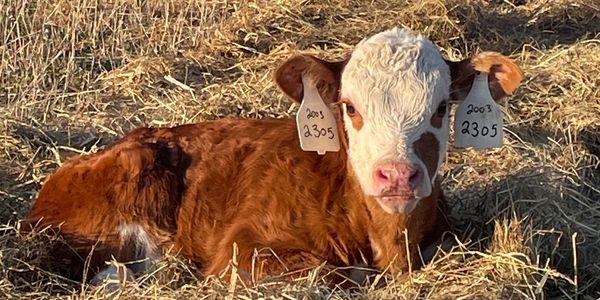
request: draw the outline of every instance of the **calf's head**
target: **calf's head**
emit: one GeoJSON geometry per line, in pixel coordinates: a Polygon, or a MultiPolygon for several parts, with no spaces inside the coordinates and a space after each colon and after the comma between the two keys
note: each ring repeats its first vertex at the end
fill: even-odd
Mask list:
{"type": "Polygon", "coordinates": [[[355,47],[350,57],[346,61],[330,62],[307,55],[294,56],[282,64],[275,73],[275,80],[283,91],[296,102],[301,102],[303,97],[303,80],[312,80],[326,104],[338,103],[342,106],[338,117],[343,123],[347,140],[347,149],[349,164],[364,193],[377,199],[382,208],[389,213],[410,213],[419,201],[431,194],[436,175],[445,155],[449,134],[449,99],[459,100],[466,97],[477,71],[489,72],[489,84],[493,97],[498,100],[515,89],[522,77],[520,69],[508,58],[498,53],[484,52],[459,62],[446,61],[432,42],[420,35],[407,30],[395,28],[377,34],[362,41],[355,47]]]}

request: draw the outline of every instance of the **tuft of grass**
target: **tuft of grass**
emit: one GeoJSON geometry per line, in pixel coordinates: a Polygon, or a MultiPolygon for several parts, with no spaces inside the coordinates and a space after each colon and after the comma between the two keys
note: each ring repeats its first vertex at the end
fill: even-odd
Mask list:
{"type": "Polygon", "coordinates": [[[600,298],[600,172],[600,89],[600,5],[593,1],[493,0],[361,1],[357,0],[295,1],[148,0],[144,1],[0,0],[0,195],[0,291],[1,298],[106,298],[106,287],[94,287],[67,280],[45,268],[46,244],[62,242],[40,231],[25,237],[17,235],[18,220],[24,217],[45,177],[58,168],[67,156],[93,152],[138,126],[169,126],[232,115],[253,118],[293,116],[295,107],[274,86],[270,74],[279,62],[297,51],[308,51],[325,58],[340,58],[365,36],[396,25],[419,31],[431,38],[448,58],[461,59],[480,49],[498,51],[516,58],[527,74],[523,84],[505,103],[505,146],[485,151],[450,149],[443,169],[444,186],[458,230],[458,246],[446,253],[440,251],[433,262],[420,270],[399,278],[377,278],[388,285],[378,290],[369,285],[355,292],[326,288],[316,271],[293,282],[274,279],[261,282],[243,282],[235,287],[217,277],[203,277],[180,256],[167,256],[151,272],[114,293],[121,298],[334,298],[479,299],[600,298]]]}

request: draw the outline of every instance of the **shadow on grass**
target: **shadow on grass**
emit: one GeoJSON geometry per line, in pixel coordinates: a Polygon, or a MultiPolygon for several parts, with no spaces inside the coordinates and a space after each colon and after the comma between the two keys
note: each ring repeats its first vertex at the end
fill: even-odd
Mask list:
{"type": "Polygon", "coordinates": [[[30,199],[24,199],[26,196],[25,192],[26,187],[22,187],[23,181],[17,178],[19,174],[13,170],[12,165],[9,161],[0,160],[0,224],[15,223],[21,215],[29,208],[28,201],[30,199]]]}
{"type": "MultiPolygon", "coordinates": [[[[560,280],[549,280],[545,287],[546,297],[571,297],[577,293],[596,297],[600,287],[600,263],[597,258],[600,253],[600,215],[597,203],[600,199],[597,189],[600,184],[600,173],[595,170],[586,169],[577,171],[578,175],[568,174],[550,165],[525,167],[485,183],[479,182],[452,190],[448,197],[452,211],[451,215],[456,222],[456,231],[463,240],[480,241],[476,246],[482,250],[489,249],[494,231],[494,220],[510,219],[515,217],[523,222],[525,243],[534,250],[529,254],[532,262],[537,262],[541,268],[546,264],[570,278],[578,277],[578,288],[560,280]]],[[[538,128],[530,127],[517,127],[512,130],[519,135],[524,142],[534,144],[545,144],[546,137],[553,137],[554,133],[538,128]]],[[[593,153],[592,149],[598,150],[598,145],[585,139],[597,141],[598,135],[591,137],[583,137],[581,143],[593,153]]]]}
{"type": "Polygon", "coordinates": [[[10,224],[25,216],[32,204],[36,194],[46,176],[58,168],[57,154],[62,161],[71,156],[77,155],[82,151],[88,151],[94,147],[98,148],[113,142],[117,138],[105,133],[99,133],[95,130],[88,128],[62,128],[58,130],[44,129],[18,122],[9,122],[9,133],[18,146],[19,151],[14,152],[12,157],[0,157],[0,224],[10,224]]]}
{"type": "Polygon", "coordinates": [[[507,1],[495,1],[504,3],[493,7],[477,5],[456,5],[450,14],[456,16],[460,21],[460,26],[464,28],[464,39],[486,50],[498,50],[504,53],[511,53],[520,52],[524,45],[529,44],[537,48],[549,48],[559,45],[570,45],[582,39],[592,38],[600,34],[600,8],[590,3],[574,4],[566,3],[558,4],[548,3],[532,10],[518,9],[510,9],[511,13],[502,13],[502,6],[508,6],[507,1]]]}
{"type": "MultiPolygon", "coordinates": [[[[600,126],[598,127],[592,127],[582,130],[579,134],[581,140],[590,153],[600,158],[600,126]]],[[[600,172],[600,166],[596,168],[596,171],[600,172]]]]}

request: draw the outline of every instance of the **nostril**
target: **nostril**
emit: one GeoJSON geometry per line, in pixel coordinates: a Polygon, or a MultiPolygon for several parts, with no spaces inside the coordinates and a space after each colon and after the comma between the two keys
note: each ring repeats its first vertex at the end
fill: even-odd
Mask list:
{"type": "Polygon", "coordinates": [[[377,177],[382,180],[387,181],[389,180],[389,174],[382,169],[378,169],[380,170],[377,170],[377,177]]]}
{"type": "Polygon", "coordinates": [[[410,175],[409,179],[409,183],[412,187],[413,186],[417,184],[420,177],[420,173],[418,169],[415,169],[411,175],[410,175]]]}

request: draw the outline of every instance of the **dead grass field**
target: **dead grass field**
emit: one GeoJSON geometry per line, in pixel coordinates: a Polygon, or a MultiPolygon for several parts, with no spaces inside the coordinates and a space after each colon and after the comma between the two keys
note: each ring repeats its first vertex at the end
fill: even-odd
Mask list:
{"type": "Polygon", "coordinates": [[[292,282],[248,282],[234,289],[218,278],[202,278],[179,257],[168,257],[151,273],[117,293],[121,298],[286,298],[345,298],[514,299],[546,298],[593,299],[600,297],[600,0],[474,0],[374,1],[341,0],[321,1],[297,0],[246,1],[154,0],[0,0],[0,225],[0,298],[103,298],[103,289],[68,281],[41,268],[45,245],[56,242],[41,234],[25,237],[17,236],[15,229],[31,204],[45,177],[56,169],[66,157],[95,151],[136,127],[173,125],[232,115],[255,118],[288,116],[294,113],[292,105],[274,86],[270,73],[280,60],[299,50],[314,52],[324,57],[340,57],[364,36],[397,25],[423,32],[439,45],[446,56],[457,60],[479,49],[500,51],[517,59],[527,76],[523,84],[505,104],[505,147],[482,152],[450,150],[442,173],[461,245],[449,253],[440,253],[432,264],[402,280],[389,279],[389,286],[378,290],[368,287],[356,292],[327,289],[315,276],[292,282]]]}

